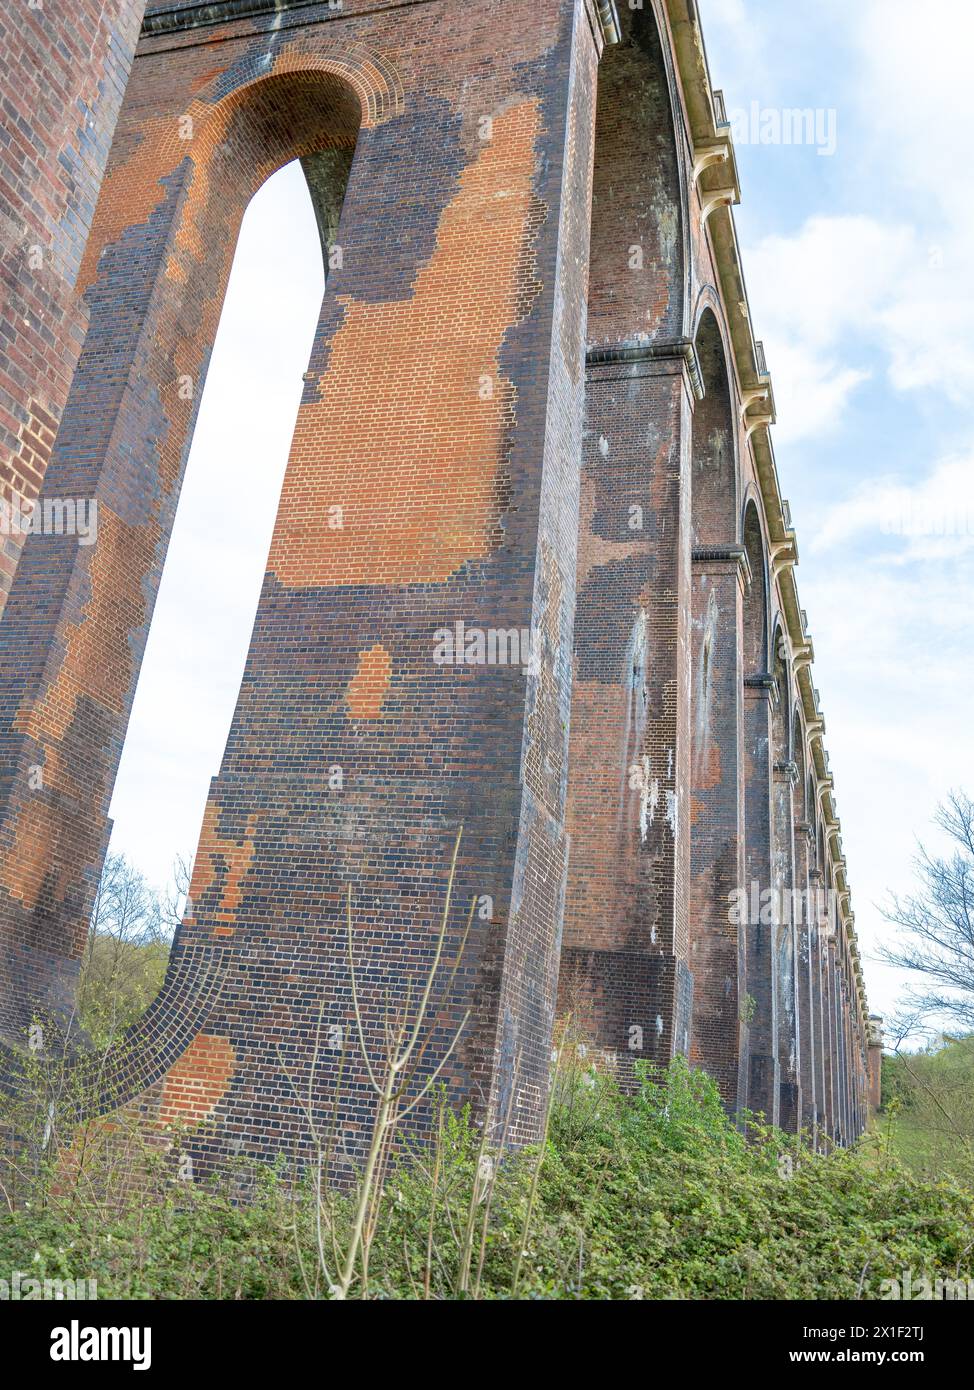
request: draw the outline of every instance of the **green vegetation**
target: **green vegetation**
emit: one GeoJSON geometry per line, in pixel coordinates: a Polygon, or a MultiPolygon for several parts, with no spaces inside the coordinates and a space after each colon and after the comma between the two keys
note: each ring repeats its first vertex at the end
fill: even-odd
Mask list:
{"type": "MultiPolygon", "coordinates": [[[[336,1135],[308,1127],[318,1155],[302,1174],[237,1161],[209,1182],[193,1181],[179,1132],[159,1129],[138,1106],[99,1118],[101,1059],[124,1050],[123,1030],[145,1008],[161,981],[178,901],[165,907],[123,860],[108,860],[78,995],[86,1064],[51,1050],[25,1056],[19,1085],[0,1102],[0,1277],[95,1281],[101,1298],[308,1299],[874,1299],[887,1279],[967,1280],[974,1272],[974,1035],[925,1054],[886,1059],[883,1113],[856,1149],[818,1155],[799,1140],[746,1118],[746,1134],[726,1117],[714,1081],[678,1060],[662,1073],[643,1068],[634,1093],[625,1093],[565,1028],[555,1057],[544,1142],[515,1154],[503,1144],[510,1113],[488,1137],[433,1088],[434,1140],[422,1149],[407,1145],[401,1127],[415,1092],[435,1082],[420,1069],[431,1032],[430,998],[446,979],[446,993],[464,952],[445,954],[458,836],[434,961],[376,1054],[369,1056],[360,1022],[350,1044],[366,1057],[376,1116],[356,1188],[338,1193],[327,1177],[336,1135]]],[[[354,1015],[360,1017],[350,899],[347,926],[354,1015]]]]}
{"type": "MultiPolygon", "coordinates": [[[[877,1298],[882,1280],[908,1269],[933,1276],[967,1276],[974,1239],[974,1195],[953,1180],[925,1181],[900,1164],[882,1131],[854,1151],[815,1156],[789,1136],[754,1125],[748,1140],[727,1120],[712,1080],[678,1062],[629,1097],[567,1048],[557,1074],[546,1145],[500,1161],[469,1123],[440,1105],[439,1140],[429,1152],[405,1156],[389,1167],[370,1212],[366,1243],[349,1298],[508,1298],[571,1299],[714,1299],[877,1298]]],[[[355,1194],[315,1193],[311,1182],[290,1186],[282,1172],[239,1165],[211,1186],[179,1182],[171,1157],[146,1145],[135,1164],[117,1129],[106,1142],[95,1126],[83,1145],[75,1133],[70,1156],[35,1146],[29,1173],[20,1167],[18,1197],[0,1217],[0,1269],[26,1269],[36,1278],[95,1278],[102,1298],[329,1298],[328,1273],[345,1249],[358,1209],[355,1194]],[[140,1174],[139,1182],[104,1181],[123,1168],[140,1174]]]]}
{"type": "Polygon", "coordinates": [[[170,900],[160,898],[150,887],[143,876],[121,855],[108,855],[93,912],[77,995],[78,1023],[89,1041],[98,1049],[106,1048],[143,1014],[162,986],[169,958],[171,936],[180,916],[179,905],[188,888],[188,867],[180,861],[174,869],[176,889],[170,900]]]}
{"type": "Polygon", "coordinates": [[[899,1054],[883,1058],[883,1113],[880,1119],[889,1130],[893,1150],[905,1165],[921,1178],[932,1179],[948,1174],[964,1184],[974,1187],[974,1035],[943,1040],[941,1045],[916,1054],[899,1054]]]}
{"type": "Polygon", "coordinates": [[[131,942],[100,934],[90,937],[79,991],[79,1023],[89,1036],[102,1042],[121,1034],[140,1017],[158,993],[164,979],[169,957],[169,942],[163,941],[131,942]]]}

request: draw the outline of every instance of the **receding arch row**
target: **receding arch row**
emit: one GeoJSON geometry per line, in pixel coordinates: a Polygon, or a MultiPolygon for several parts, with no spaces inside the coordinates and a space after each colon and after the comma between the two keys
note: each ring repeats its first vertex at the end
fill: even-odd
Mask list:
{"type": "MultiPolygon", "coordinates": [[[[728,420],[736,394],[726,379],[719,313],[703,304],[695,344],[706,391],[694,414],[692,537],[694,561],[694,824],[690,963],[694,979],[693,1056],[717,1076],[729,1107],[759,1109],[789,1130],[805,1125],[816,1136],[845,1137],[852,1132],[834,1110],[825,1077],[825,1049],[831,1046],[824,1016],[833,1005],[835,986],[822,913],[830,911],[819,883],[832,884],[831,863],[822,867],[818,846],[824,842],[823,820],[808,784],[815,761],[806,727],[805,706],[784,613],[761,499],[753,479],[746,435],[741,441],[748,472],[735,464],[720,477],[715,467],[715,419],[728,420]],[[736,737],[731,718],[721,740],[714,740],[716,630],[736,625],[739,633],[739,668],[743,697],[736,737]],[[734,860],[744,858],[739,880],[750,903],[769,887],[788,916],[770,926],[748,916],[735,941],[721,915],[734,860]],[[720,571],[739,576],[739,584],[719,586],[720,571]],[[726,870],[722,882],[715,871],[721,857],[726,870]],[[740,1027],[734,1027],[734,1011],[741,1004],[740,1027]],[[727,777],[740,758],[741,774],[727,777]]],[[[737,672],[733,663],[722,693],[725,709],[732,705],[737,672]]],[[[741,438],[734,419],[731,439],[741,438]]]]}

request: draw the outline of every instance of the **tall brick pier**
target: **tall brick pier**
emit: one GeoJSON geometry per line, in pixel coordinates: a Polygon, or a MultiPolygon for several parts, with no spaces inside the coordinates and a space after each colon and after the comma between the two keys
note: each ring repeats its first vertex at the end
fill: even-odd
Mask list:
{"type": "MultiPolygon", "coordinates": [[[[0,20],[0,47],[15,96],[4,104],[2,205],[1,482],[8,498],[85,508],[98,527],[84,538],[53,526],[3,540],[8,595],[0,627],[0,1024],[7,1048],[21,1047],[33,1020],[58,1027],[68,1016],[108,834],[108,808],[241,219],[256,188],[280,166],[301,159],[318,216],[329,272],[236,714],[200,832],[191,896],[162,992],[128,1041],[113,1078],[120,1097],[191,1125],[187,1147],[206,1167],[228,1153],[310,1155],[312,1118],[331,1111],[340,1049],[352,1022],[344,905],[350,888],[366,1030],[373,1041],[432,957],[450,851],[462,825],[455,897],[476,904],[468,947],[423,1064],[436,1068],[458,1023],[470,1016],[443,1076],[492,1125],[508,1113],[516,1142],[538,1135],[557,1011],[566,1011],[620,1070],[685,1054],[716,1076],[726,1103],[844,1144],[865,1126],[870,1033],[809,635],[796,587],[797,544],[772,453],[772,383],[750,323],[731,206],[740,198],[730,129],[710,80],[693,0],[654,0],[635,12],[607,0],[261,0],[48,4],[0,20]],[[498,639],[527,634],[531,656],[497,660],[498,639]],[[32,102],[42,68],[52,91],[32,102]]],[[[343,1147],[354,1158],[370,1116],[367,1078],[352,1049],[337,1102],[343,1147]]]]}

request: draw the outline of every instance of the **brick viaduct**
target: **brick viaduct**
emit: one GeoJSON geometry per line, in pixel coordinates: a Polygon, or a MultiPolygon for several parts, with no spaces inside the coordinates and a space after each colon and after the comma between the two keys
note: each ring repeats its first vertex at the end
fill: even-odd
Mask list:
{"type": "MultiPolygon", "coordinates": [[[[863,1131],[875,1061],[807,626],[796,588],[797,545],[772,450],[773,388],[750,323],[732,209],[740,196],[729,124],[710,80],[694,0],[257,0],[48,0],[5,7],[0,23],[2,73],[0,427],[3,497],[52,501],[51,525],[3,535],[0,643],[0,1026],[9,1058],[33,1020],[68,1013],[109,831],[108,807],[241,217],[261,181],[294,158],[304,163],[330,268],[236,713],[202,825],[190,901],[163,989],[114,1065],[120,1098],[195,1126],[188,1145],[205,1167],[227,1153],[307,1155],[310,1139],[297,1087],[319,1117],[330,1109],[337,1062],[317,1031],[352,1020],[343,897],[351,884],[367,1032],[430,958],[450,850],[463,824],[456,896],[479,903],[463,965],[438,1015],[429,1068],[468,1009],[471,1017],[444,1075],[493,1124],[510,1103],[515,1140],[536,1136],[557,1012],[566,1011],[619,1066],[686,1055],[716,1076],[726,1103],[845,1144],[863,1131]],[[529,664],[433,660],[436,633],[530,631],[529,664]],[[84,545],[53,519],[66,499],[97,502],[97,540],[84,545]]],[[[369,1092],[350,1058],[338,1102],[345,1145],[353,1156],[369,1116],[369,1092]]]]}

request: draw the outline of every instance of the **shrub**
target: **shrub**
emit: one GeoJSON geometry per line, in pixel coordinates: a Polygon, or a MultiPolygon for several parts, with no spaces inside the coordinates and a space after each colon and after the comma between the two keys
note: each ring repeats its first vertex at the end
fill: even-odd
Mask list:
{"type": "MultiPolygon", "coordinates": [[[[612,1079],[570,1051],[556,1076],[546,1145],[499,1159],[465,1113],[455,1114],[440,1099],[438,1140],[427,1150],[402,1153],[386,1171],[367,1259],[348,1295],[372,1298],[509,1298],[517,1281],[517,1296],[536,1299],[838,1299],[879,1297],[881,1282],[909,1269],[916,1275],[962,1277],[974,1239],[974,1195],[953,1181],[923,1181],[873,1140],[823,1157],[793,1137],[751,1122],[747,1138],[725,1117],[714,1082],[678,1060],[664,1073],[642,1072],[635,1094],[623,1094],[612,1079]]],[[[47,1156],[26,1199],[0,1215],[0,1270],[22,1269],[39,1278],[96,1278],[102,1298],[328,1298],[319,1254],[344,1249],[356,1208],[355,1194],[324,1193],[320,1207],[310,1179],[290,1183],[286,1172],[237,1164],[206,1187],[179,1182],[162,1152],[147,1154],[141,1183],[99,1198],[97,1180],[66,1185],[64,1163],[47,1156]]]]}

